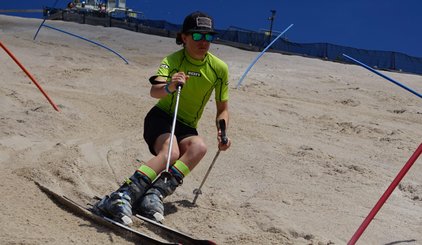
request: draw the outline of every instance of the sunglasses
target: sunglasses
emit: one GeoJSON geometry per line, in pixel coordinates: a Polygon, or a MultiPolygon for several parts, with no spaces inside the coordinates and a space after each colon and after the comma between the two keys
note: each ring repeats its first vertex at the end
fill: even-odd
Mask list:
{"type": "Polygon", "coordinates": [[[195,41],[199,41],[204,40],[208,42],[210,42],[214,40],[214,34],[208,33],[205,34],[201,33],[192,33],[192,39],[195,41]]]}

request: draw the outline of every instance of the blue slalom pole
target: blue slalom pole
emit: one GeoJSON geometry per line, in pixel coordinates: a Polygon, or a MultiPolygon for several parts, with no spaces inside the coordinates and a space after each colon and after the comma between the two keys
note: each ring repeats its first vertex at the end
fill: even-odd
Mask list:
{"type": "Polygon", "coordinates": [[[126,64],[129,64],[127,60],[122,56],[115,51],[109,48],[104,45],[94,41],[88,39],[78,35],[74,34],[71,33],[54,27],[45,24],[41,25],[51,29],[67,34],[77,38],[79,38],[85,41],[92,43],[110,51],[118,56],[126,62],[126,64]]]}
{"type": "Polygon", "coordinates": [[[253,61],[246,70],[245,72],[240,79],[238,83],[236,88],[238,88],[241,84],[243,80],[252,67],[258,60],[267,50],[268,48],[272,46],[272,44],[276,41],[286,32],[294,25],[292,24],[289,26],[274,39],[253,61]]]}
{"type": "Polygon", "coordinates": [[[40,30],[44,24],[46,20],[45,17],[42,22],[38,28],[34,36],[33,40],[35,40],[40,30]]]}
{"type": "Polygon", "coordinates": [[[421,98],[422,98],[422,95],[408,87],[402,84],[387,76],[379,72],[367,65],[345,54],[342,55],[365,68],[382,77],[399,86],[412,93],[421,98]]]}
{"type": "MultiPolygon", "coordinates": [[[[36,32],[34,36],[33,40],[35,40],[41,28],[45,22],[47,20],[45,16],[44,17],[42,23],[41,23],[36,32]]],[[[55,8],[59,0],[55,0],[54,4],[53,4],[52,8],[55,8]]]]}

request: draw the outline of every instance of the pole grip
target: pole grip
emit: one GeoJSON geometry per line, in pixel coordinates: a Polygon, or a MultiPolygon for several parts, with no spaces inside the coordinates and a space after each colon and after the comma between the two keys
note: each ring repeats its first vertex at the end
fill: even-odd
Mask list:
{"type": "Polygon", "coordinates": [[[221,131],[221,136],[222,142],[223,144],[227,144],[228,142],[228,138],[226,134],[226,124],[224,119],[220,119],[222,120],[219,120],[219,127],[221,131]]]}

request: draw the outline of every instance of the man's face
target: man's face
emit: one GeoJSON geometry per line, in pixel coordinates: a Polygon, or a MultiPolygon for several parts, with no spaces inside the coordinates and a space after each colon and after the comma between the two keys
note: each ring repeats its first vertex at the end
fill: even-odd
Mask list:
{"type": "Polygon", "coordinates": [[[205,56],[209,49],[212,38],[209,38],[211,34],[205,33],[190,33],[188,34],[182,34],[182,38],[185,44],[185,47],[191,57],[195,59],[201,60],[205,58],[205,56]]]}

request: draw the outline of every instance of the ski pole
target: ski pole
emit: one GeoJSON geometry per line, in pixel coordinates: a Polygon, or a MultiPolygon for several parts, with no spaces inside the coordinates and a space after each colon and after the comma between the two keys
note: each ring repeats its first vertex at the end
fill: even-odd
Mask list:
{"type": "MultiPolygon", "coordinates": [[[[209,174],[219,155],[221,151],[222,150],[218,150],[215,156],[200,185],[199,188],[195,189],[194,188],[193,194],[196,194],[192,203],[195,204],[198,197],[202,193],[201,189],[205,182],[209,174]]],[[[219,125],[221,132],[222,143],[225,144],[229,143],[228,142],[228,139],[226,135],[226,129],[225,120],[223,119],[219,121],[219,125]]]]}
{"type": "MultiPolygon", "coordinates": [[[[170,164],[172,148],[173,144],[173,139],[174,137],[176,124],[178,109],[180,94],[182,86],[183,85],[179,84],[177,86],[177,92],[176,101],[173,119],[169,145],[168,150],[167,158],[166,169],[165,173],[169,173],[170,164]]],[[[165,184],[167,181],[168,175],[167,175],[164,180],[165,184]]]]}

